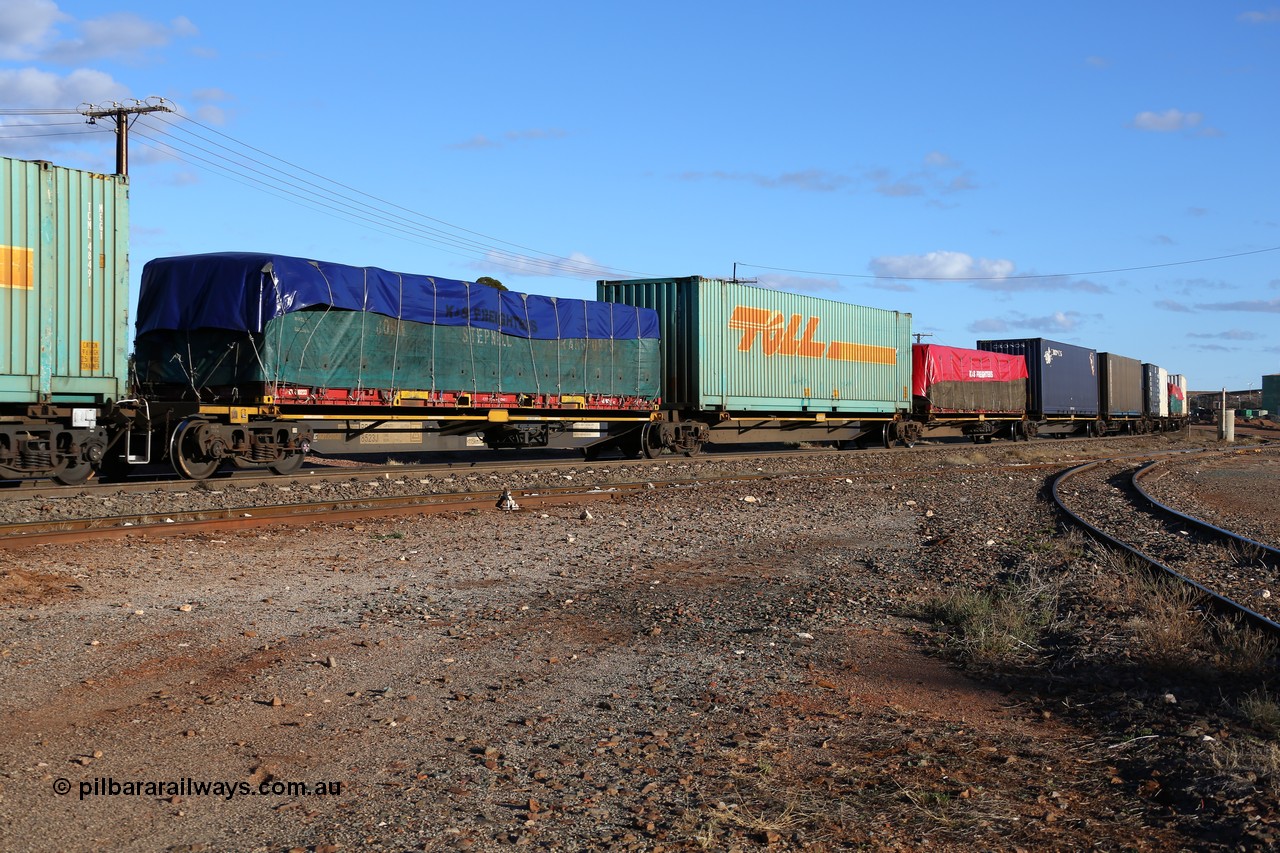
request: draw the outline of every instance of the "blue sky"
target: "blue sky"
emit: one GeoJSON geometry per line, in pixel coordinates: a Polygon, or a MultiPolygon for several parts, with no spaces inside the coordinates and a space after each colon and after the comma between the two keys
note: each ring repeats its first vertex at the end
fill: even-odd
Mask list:
{"type": "Polygon", "coordinates": [[[76,107],[160,96],[178,111],[139,117],[130,138],[133,281],[150,257],[214,251],[263,251],[463,279],[492,275],[515,290],[593,299],[597,278],[734,274],[781,289],[914,314],[914,328],[936,343],[971,347],[976,339],[1042,336],[1142,359],[1188,375],[1192,389],[1259,387],[1261,375],[1280,370],[1280,4],[1263,2],[883,3],[841,2],[366,2],[149,2],[6,0],[0,5],[0,154],[102,171],[115,169],[110,123],[83,124],[76,107]]]}

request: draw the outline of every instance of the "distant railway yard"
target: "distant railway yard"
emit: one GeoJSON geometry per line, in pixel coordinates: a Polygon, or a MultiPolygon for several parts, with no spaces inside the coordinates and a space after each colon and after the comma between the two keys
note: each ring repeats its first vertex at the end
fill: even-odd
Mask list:
{"type": "Polygon", "coordinates": [[[1130,471],[1160,459],[1141,485],[1155,500],[1273,547],[1280,545],[1274,501],[1280,452],[1253,436],[1228,447],[1197,429],[1158,435],[979,444],[927,442],[909,450],[675,456],[611,462],[558,459],[324,470],[317,461],[292,475],[86,486],[55,491],[35,485],[0,490],[0,522],[48,531],[91,518],[115,538],[75,529],[63,540],[19,543],[13,526],[0,555],[0,849],[203,850],[702,849],[1248,849],[1280,844],[1280,720],[1274,636],[1081,531],[1052,502],[1057,474],[1091,460],[1114,459],[1057,487],[1068,509],[1267,620],[1277,620],[1280,579],[1266,549],[1219,544],[1127,497],[1130,471]],[[521,509],[505,513],[494,505],[507,488],[521,509]],[[284,507],[305,501],[313,514],[289,516],[284,507]]]}

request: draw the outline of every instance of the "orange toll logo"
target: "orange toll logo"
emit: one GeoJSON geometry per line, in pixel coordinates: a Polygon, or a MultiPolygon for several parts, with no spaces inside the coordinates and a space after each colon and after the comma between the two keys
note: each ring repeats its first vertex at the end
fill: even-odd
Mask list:
{"type": "Polygon", "coordinates": [[[729,329],[743,333],[738,345],[738,351],[750,352],[758,337],[765,356],[793,356],[890,365],[897,364],[897,348],[835,341],[829,343],[816,339],[820,318],[811,316],[806,319],[800,314],[792,314],[788,320],[782,312],[771,309],[736,305],[729,320],[729,329]]]}

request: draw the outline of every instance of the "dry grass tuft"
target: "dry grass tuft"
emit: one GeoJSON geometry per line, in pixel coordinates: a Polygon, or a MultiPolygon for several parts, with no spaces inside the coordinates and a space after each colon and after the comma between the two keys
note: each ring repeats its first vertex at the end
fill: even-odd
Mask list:
{"type": "Polygon", "coordinates": [[[977,451],[965,453],[955,453],[949,454],[941,459],[941,465],[949,467],[965,467],[982,465],[988,463],[989,459],[988,455],[977,451]]]}
{"type": "Polygon", "coordinates": [[[1162,579],[1143,578],[1130,585],[1132,604],[1136,612],[1128,625],[1135,642],[1134,653],[1159,668],[1176,669],[1200,662],[1213,645],[1211,623],[1201,607],[1203,596],[1191,587],[1162,579]]]}
{"type": "MultiPolygon", "coordinates": [[[[1239,702],[1237,708],[1240,713],[1250,724],[1270,737],[1275,738],[1280,735],[1280,703],[1270,696],[1264,687],[1259,690],[1254,690],[1239,702]]],[[[1280,761],[1275,767],[1280,770],[1280,761]]]]}
{"type": "Polygon", "coordinates": [[[1056,622],[1062,581],[1045,577],[1033,571],[1020,581],[1006,584],[989,591],[962,589],[923,602],[918,610],[921,617],[950,626],[953,630],[952,646],[964,660],[986,663],[1014,662],[1039,652],[1039,635],[1056,622]]]}

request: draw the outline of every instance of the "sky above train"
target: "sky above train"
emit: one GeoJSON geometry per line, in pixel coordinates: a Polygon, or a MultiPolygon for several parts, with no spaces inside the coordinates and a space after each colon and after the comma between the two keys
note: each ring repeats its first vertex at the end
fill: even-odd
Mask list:
{"type": "Polygon", "coordinates": [[[1046,337],[1148,361],[1187,375],[1193,390],[1256,388],[1280,363],[1280,3],[1270,2],[853,2],[516,2],[454,3],[407,0],[183,3],[103,0],[5,0],[0,5],[0,154],[96,171],[115,171],[114,121],[81,113],[141,106],[129,129],[133,298],[143,263],[152,257],[219,251],[266,252],[470,280],[490,275],[516,291],[594,299],[595,280],[696,275],[755,280],[762,286],[909,313],[924,341],[968,348],[982,338],[1046,337]]]}

